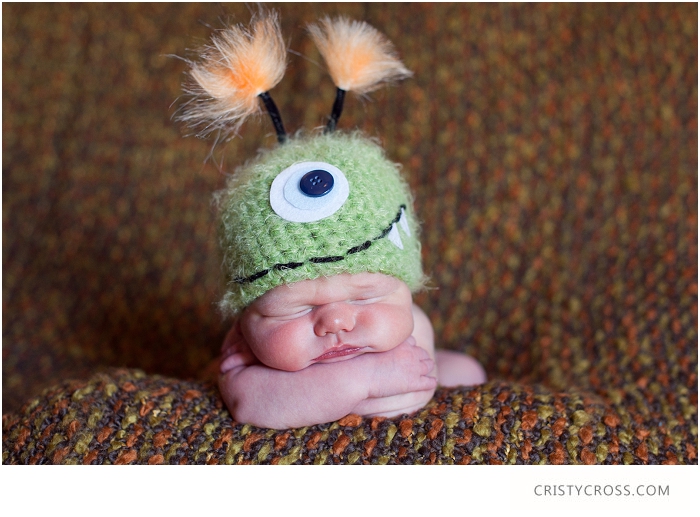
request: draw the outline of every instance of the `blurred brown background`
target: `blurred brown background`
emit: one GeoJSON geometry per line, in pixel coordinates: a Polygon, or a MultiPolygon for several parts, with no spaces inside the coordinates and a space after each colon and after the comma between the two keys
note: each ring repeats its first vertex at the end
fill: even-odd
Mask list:
{"type": "MultiPolygon", "coordinates": [[[[440,346],[468,351],[484,363],[491,378],[543,384],[554,390],[581,387],[602,393],[634,387],[662,394],[670,406],[682,399],[697,407],[697,4],[279,4],[278,8],[291,53],[286,77],[272,92],[290,132],[322,125],[333,101],[334,88],[302,27],[324,15],[341,13],[372,23],[393,41],[414,78],[362,101],[350,96],[339,126],[379,136],[390,157],[403,164],[424,224],[424,262],[434,287],[417,298],[433,321],[440,346]]],[[[268,120],[246,122],[241,136],[215,149],[214,159],[204,163],[212,143],[191,137],[171,120],[186,64],[172,55],[186,56],[226,20],[247,23],[250,11],[244,4],[118,4],[3,4],[3,413],[13,410],[44,387],[106,367],[127,366],[176,377],[191,378],[215,356],[226,328],[213,306],[219,297],[219,270],[210,195],[224,184],[224,174],[276,140],[268,120]]]]}

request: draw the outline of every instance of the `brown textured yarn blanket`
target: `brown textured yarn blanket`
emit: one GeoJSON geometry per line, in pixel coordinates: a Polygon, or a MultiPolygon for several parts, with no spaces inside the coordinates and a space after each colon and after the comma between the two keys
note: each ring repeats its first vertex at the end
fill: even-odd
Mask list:
{"type": "MultiPolygon", "coordinates": [[[[281,4],[283,29],[292,49],[317,60],[317,53],[300,27],[324,14],[344,13],[374,24],[392,40],[415,78],[376,94],[369,103],[349,98],[340,126],[379,135],[391,158],[401,163],[416,196],[416,208],[423,220],[424,263],[434,286],[416,299],[431,317],[439,345],[472,354],[484,364],[492,381],[480,387],[439,389],[430,405],[414,415],[388,419],[363,419],[352,415],[330,424],[281,432],[233,423],[213,386],[195,378],[216,353],[226,328],[214,309],[220,282],[209,196],[225,182],[217,163],[227,172],[275,139],[265,121],[247,124],[243,136],[217,148],[214,159],[202,164],[211,144],[183,136],[170,118],[185,64],[171,57],[205,40],[220,14],[248,21],[246,6],[195,4],[3,4],[3,463],[408,463],[697,464],[697,4],[496,5],[492,4],[281,4]]],[[[290,68],[274,94],[290,131],[322,125],[332,103],[333,87],[322,69],[292,54],[290,68]]]]}

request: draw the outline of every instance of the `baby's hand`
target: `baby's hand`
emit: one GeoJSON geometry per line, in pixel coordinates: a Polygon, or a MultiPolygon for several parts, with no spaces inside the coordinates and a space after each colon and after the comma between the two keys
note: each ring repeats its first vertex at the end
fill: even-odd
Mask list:
{"type": "Polygon", "coordinates": [[[373,354],[366,354],[360,357],[367,360],[373,366],[369,389],[369,398],[380,398],[420,391],[434,390],[437,385],[437,381],[435,377],[430,376],[435,364],[427,351],[416,345],[415,337],[411,336],[402,343],[390,351],[373,354]]]}
{"type": "Polygon", "coordinates": [[[227,335],[221,348],[221,354],[219,368],[220,374],[224,374],[235,368],[252,365],[258,363],[257,359],[252,352],[246,342],[241,332],[239,320],[236,320],[227,335]]]}

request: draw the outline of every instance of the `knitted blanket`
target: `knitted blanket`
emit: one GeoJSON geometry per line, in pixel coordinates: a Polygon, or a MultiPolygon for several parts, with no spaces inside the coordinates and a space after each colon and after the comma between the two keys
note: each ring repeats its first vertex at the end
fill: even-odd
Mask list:
{"type": "MultiPolygon", "coordinates": [[[[422,222],[423,262],[432,287],[415,298],[434,324],[437,346],[470,353],[484,365],[491,380],[481,387],[438,388],[432,401],[419,413],[388,419],[349,416],[329,424],[278,432],[233,422],[213,385],[195,379],[217,353],[227,327],[214,308],[222,293],[210,194],[224,185],[225,175],[276,138],[264,124],[248,124],[241,137],[218,145],[205,163],[212,143],[185,137],[170,119],[186,65],[170,56],[205,41],[222,13],[247,23],[247,7],[200,4],[3,4],[3,463],[126,464],[190,463],[697,464],[697,4],[409,4],[280,5],[282,27],[292,49],[319,62],[314,45],[299,28],[327,13],[366,20],[391,38],[414,77],[397,87],[378,91],[368,103],[349,96],[339,129],[359,128],[379,138],[391,159],[402,164],[422,222]]],[[[288,71],[274,93],[290,132],[322,125],[332,103],[333,87],[321,67],[292,54],[288,71]]]]}

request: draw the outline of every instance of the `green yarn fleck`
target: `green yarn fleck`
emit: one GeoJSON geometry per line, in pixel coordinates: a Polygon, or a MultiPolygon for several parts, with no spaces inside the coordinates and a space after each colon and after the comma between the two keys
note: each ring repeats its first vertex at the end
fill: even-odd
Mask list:
{"type": "Polygon", "coordinates": [[[219,238],[227,289],[219,306],[225,315],[235,314],[266,292],[279,285],[344,273],[374,272],[397,277],[415,291],[423,287],[424,279],[421,264],[419,228],[412,206],[412,199],[408,186],[400,175],[397,165],[388,160],[380,146],[358,133],[334,133],[292,138],[286,143],[273,149],[262,151],[257,158],[236,172],[225,190],[216,195],[220,215],[219,238]],[[330,216],[314,222],[300,223],[287,221],[275,213],[270,204],[270,188],[276,176],[292,164],[311,161],[325,162],[339,168],[348,180],[349,194],[343,206],[330,216]],[[399,234],[403,250],[392,243],[387,234],[392,225],[399,234]],[[406,232],[397,221],[403,207],[410,232],[406,232]]]}

